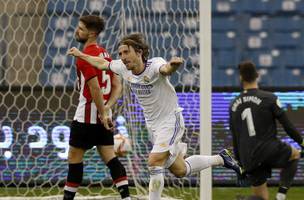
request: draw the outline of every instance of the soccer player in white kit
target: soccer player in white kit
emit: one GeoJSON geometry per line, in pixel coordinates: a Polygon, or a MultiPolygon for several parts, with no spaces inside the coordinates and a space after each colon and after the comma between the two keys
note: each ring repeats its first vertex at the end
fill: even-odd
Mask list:
{"type": "Polygon", "coordinates": [[[142,34],[138,33],[134,33],[126,36],[120,41],[118,49],[120,59],[109,62],[101,57],[96,57],[85,54],[74,47],[69,50],[68,54],[78,57],[88,62],[92,65],[99,69],[106,70],[110,70],[119,75],[126,80],[139,102],[143,110],[146,123],[153,147],[149,155],[148,162],[150,175],[149,190],[149,200],[160,200],[162,191],[164,186],[164,171],[167,167],[176,177],[183,177],[195,173],[212,166],[224,166],[232,169],[239,174],[242,174],[242,169],[234,159],[230,155],[229,151],[224,149],[217,155],[210,156],[200,155],[194,155],[184,159],[186,151],[186,144],[182,143],[181,139],[185,131],[185,127],[182,112],[183,109],[178,105],[178,99],[174,88],[170,82],[168,76],[175,72],[183,63],[183,59],[179,57],[173,57],[168,63],[162,57],[155,57],[148,60],[149,48],[142,34]]]}

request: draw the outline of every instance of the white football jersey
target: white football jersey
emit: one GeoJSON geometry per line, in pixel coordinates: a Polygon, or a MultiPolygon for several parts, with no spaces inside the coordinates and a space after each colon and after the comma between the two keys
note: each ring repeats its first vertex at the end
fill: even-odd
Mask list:
{"type": "Polygon", "coordinates": [[[145,70],[140,74],[136,75],[132,74],[132,71],[128,70],[124,64],[121,60],[113,60],[109,66],[110,70],[119,75],[128,83],[133,93],[134,93],[143,109],[146,122],[148,126],[156,127],[162,124],[163,121],[165,121],[166,117],[171,115],[182,110],[178,104],[178,100],[177,95],[174,88],[170,82],[168,77],[163,75],[159,71],[160,67],[166,64],[166,62],[163,58],[159,57],[155,57],[148,60],[145,65],[145,70]]]}

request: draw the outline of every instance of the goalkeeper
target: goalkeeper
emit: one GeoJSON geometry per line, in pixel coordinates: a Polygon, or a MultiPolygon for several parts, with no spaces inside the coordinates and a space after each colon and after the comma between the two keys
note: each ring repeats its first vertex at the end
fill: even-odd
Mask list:
{"type": "Polygon", "coordinates": [[[287,191],[290,187],[296,172],[300,155],[299,150],[287,144],[282,142],[277,138],[276,119],[280,122],[288,135],[295,141],[303,147],[303,139],[300,134],[289,120],[281,105],[277,96],[272,93],[258,89],[257,79],[258,75],[255,65],[251,61],[246,61],[239,64],[240,80],[244,89],[243,92],[232,101],[229,111],[230,115],[230,127],[233,137],[234,152],[237,159],[242,165],[246,172],[254,194],[255,195],[266,200],[269,198],[267,186],[267,180],[271,175],[272,168],[281,168],[279,191],[276,196],[276,200],[285,200],[287,191]]]}
{"type": "Polygon", "coordinates": [[[182,109],[178,104],[177,95],[168,77],[182,65],[183,61],[180,57],[173,57],[168,63],[162,57],[155,57],[148,60],[149,52],[149,48],[144,39],[142,34],[135,33],[124,37],[119,44],[118,51],[120,59],[109,62],[101,57],[95,57],[84,54],[76,48],[69,49],[68,54],[78,57],[88,62],[99,69],[110,70],[119,75],[129,84],[133,93],[134,93],[143,109],[146,123],[153,145],[151,153],[149,154],[148,163],[150,175],[149,192],[149,200],[160,200],[162,191],[164,186],[164,169],[167,168],[177,177],[183,177],[195,173],[212,166],[224,166],[232,169],[239,173],[242,171],[236,161],[229,155],[228,151],[224,149],[217,155],[212,156],[194,155],[184,159],[186,151],[186,145],[180,141],[185,131],[182,109]]]}

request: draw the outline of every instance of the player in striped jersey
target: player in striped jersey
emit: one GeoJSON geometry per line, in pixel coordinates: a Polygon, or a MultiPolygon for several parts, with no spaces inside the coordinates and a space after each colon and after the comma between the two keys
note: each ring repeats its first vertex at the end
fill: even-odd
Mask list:
{"type": "MultiPolygon", "coordinates": [[[[69,169],[66,184],[64,188],[64,200],[70,200],[74,199],[75,194],[82,180],[83,172],[83,157],[86,150],[96,146],[99,154],[110,170],[113,181],[118,189],[122,198],[126,200],[130,200],[127,177],[125,169],[118,159],[115,155],[113,145],[114,143],[110,110],[111,106],[116,102],[120,95],[121,89],[120,81],[116,75],[109,71],[107,72],[96,69],[83,59],[77,59],[76,65],[77,67],[79,98],[79,102],[71,127],[70,144],[68,160],[69,164],[69,169]]],[[[103,19],[97,16],[90,15],[81,17],[75,35],[77,41],[84,44],[83,52],[89,55],[102,57],[108,61],[112,61],[106,50],[101,47],[97,44],[97,36],[104,28],[104,23],[103,19]]]]}
{"type": "Polygon", "coordinates": [[[150,174],[149,195],[149,200],[159,200],[164,186],[164,169],[167,168],[177,177],[183,177],[195,173],[212,166],[224,166],[232,169],[239,173],[243,171],[225,149],[221,151],[219,155],[210,156],[198,155],[194,155],[184,159],[186,151],[186,145],[181,140],[185,131],[185,127],[182,112],[183,109],[179,106],[177,95],[174,88],[171,84],[168,77],[173,73],[181,66],[183,62],[182,58],[174,57],[167,63],[162,57],[155,57],[148,60],[149,48],[144,39],[142,34],[132,34],[124,37],[120,42],[118,49],[120,60],[114,60],[110,62],[102,58],[88,55],[81,52],[76,48],[69,49],[68,54],[81,58],[100,69],[106,70],[110,70],[119,75],[128,83],[143,109],[146,123],[150,136],[153,147],[148,159],[149,170],[150,174]]]}

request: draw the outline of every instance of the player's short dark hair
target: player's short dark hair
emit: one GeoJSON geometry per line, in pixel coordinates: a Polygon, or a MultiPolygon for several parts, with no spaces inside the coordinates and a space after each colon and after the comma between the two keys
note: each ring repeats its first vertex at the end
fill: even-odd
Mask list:
{"type": "Polygon", "coordinates": [[[242,61],[238,66],[239,71],[243,81],[249,82],[250,83],[255,81],[258,77],[259,76],[257,71],[256,68],[255,64],[251,61],[242,61]]]}
{"type": "Polygon", "coordinates": [[[122,38],[120,42],[119,41],[119,46],[122,45],[132,46],[136,52],[142,51],[142,58],[144,62],[146,62],[148,58],[149,54],[149,47],[143,35],[144,34],[138,33],[132,33],[134,34],[130,34],[122,38]]]}
{"type": "Polygon", "coordinates": [[[96,32],[97,35],[104,30],[105,26],[105,23],[103,18],[99,16],[93,15],[85,15],[87,16],[82,16],[80,19],[81,22],[83,22],[88,30],[96,32]]]}

